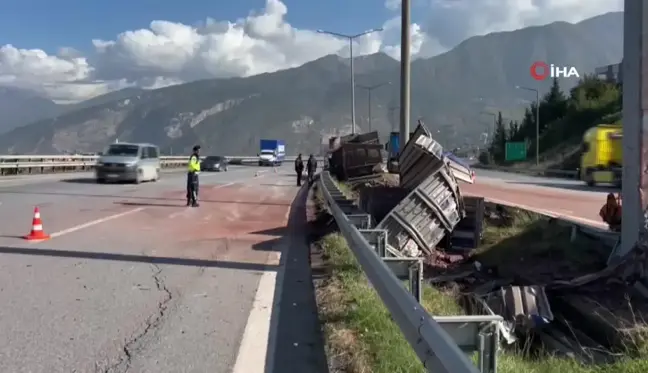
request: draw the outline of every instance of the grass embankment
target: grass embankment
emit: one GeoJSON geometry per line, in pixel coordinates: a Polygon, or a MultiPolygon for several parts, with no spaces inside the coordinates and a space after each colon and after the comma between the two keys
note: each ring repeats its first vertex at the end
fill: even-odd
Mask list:
{"type": "MultiPolygon", "coordinates": [[[[425,370],[397,327],[391,320],[388,312],[376,293],[370,286],[344,239],[337,232],[326,236],[318,242],[328,269],[329,277],[317,291],[320,318],[324,324],[327,352],[332,372],[365,373],[400,373],[421,372],[425,370]]],[[[485,231],[485,244],[478,254],[484,263],[502,263],[514,249],[518,255],[516,260],[519,264],[520,237],[525,237],[526,256],[555,254],[558,240],[564,240],[566,231],[558,229],[548,229],[547,223],[528,215],[523,216],[512,216],[512,221],[502,226],[488,226],[485,231]],[[533,236],[537,241],[527,241],[533,236]]],[[[499,359],[498,373],[563,373],[567,372],[582,373],[638,373],[648,371],[648,359],[627,360],[604,366],[584,365],[575,360],[548,356],[532,358],[517,351],[502,351],[499,359]]],[[[425,285],[424,290],[423,305],[431,315],[456,315],[463,314],[454,294],[425,285]]]]}

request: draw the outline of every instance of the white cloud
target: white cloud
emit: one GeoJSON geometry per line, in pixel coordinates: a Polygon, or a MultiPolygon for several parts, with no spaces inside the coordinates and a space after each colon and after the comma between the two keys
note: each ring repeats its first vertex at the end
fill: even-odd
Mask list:
{"type": "MultiPolygon", "coordinates": [[[[201,24],[194,26],[160,20],[152,21],[147,29],[125,31],[112,40],[92,40],[94,52],[85,56],[72,48],[61,48],[57,54],[49,55],[41,50],[27,50],[8,45],[0,47],[0,85],[10,85],[35,90],[60,102],[73,102],[129,86],[156,88],[202,78],[219,77],[246,76],[297,66],[327,54],[336,53],[348,55],[348,41],[310,30],[293,28],[285,19],[288,9],[280,0],[267,0],[265,9],[234,21],[220,21],[209,18],[201,24]]],[[[422,22],[412,25],[412,57],[428,57],[445,51],[470,36],[546,23],[558,20],[577,21],[608,11],[622,10],[621,0],[467,0],[413,0],[414,15],[424,14],[422,22]]],[[[354,56],[383,51],[396,59],[400,58],[400,20],[394,12],[394,17],[383,24],[383,32],[366,35],[357,39],[354,45],[354,56]]],[[[386,0],[384,6],[397,12],[400,8],[400,0],[386,0]]]]}

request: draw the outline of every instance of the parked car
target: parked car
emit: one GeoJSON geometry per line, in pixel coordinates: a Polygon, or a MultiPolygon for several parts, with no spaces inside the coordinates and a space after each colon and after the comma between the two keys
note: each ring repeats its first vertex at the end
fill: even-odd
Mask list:
{"type": "Polygon", "coordinates": [[[224,171],[228,171],[228,161],[225,157],[221,156],[207,156],[201,163],[201,171],[218,171],[216,172],[224,171]]]}

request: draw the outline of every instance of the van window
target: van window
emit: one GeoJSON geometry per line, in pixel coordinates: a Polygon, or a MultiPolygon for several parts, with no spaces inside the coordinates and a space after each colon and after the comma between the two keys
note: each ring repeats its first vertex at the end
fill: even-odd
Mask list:
{"type": "Polygon", "coordinates": [[[136,145],[118,144],[111,144],[108,148],[104,153],[104,155],[113,156],[123,156],[136,157],[139,153],[140,147],[136,145]]]}
{"type": "Polygon", "coordinates": [[[158,149],[155,147],[148,147],[148,158],[152,158],[155,159],[159,158],[158,149]]]}

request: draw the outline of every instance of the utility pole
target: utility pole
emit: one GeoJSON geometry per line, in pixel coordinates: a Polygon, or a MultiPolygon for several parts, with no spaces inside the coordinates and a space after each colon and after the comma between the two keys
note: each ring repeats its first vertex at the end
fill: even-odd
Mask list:
{"type": "Polygon", "coordinates": [[[539,120],[540,118],[539,114],[540,98],[538,89],[520,86],[516,86],[517,89],[527,90],[528,91],[535,92],[536,96],[536,114],[535,118],[536,130],[536,149],[535,154],[536,162],[536,166],[538,166],[540,161],[539,153],[540,143],[540,124],[539,120]]]}
{"type": "Polygon", "coordinates": [[[628,254],[636,244],[646,245],[645,217],[646,201],[648,190],[647,170],[648,166],[648,119],[645,114],[648,109],[648,58],[644,58],[648,50],[645,34],[648,30],[648,4],[644,1],[624,0],[624,27],[623,58],[620,69],[622,77],[623,101],[622,111],[623,121],[622,202],[623,200],[621,243],[611,255],[609,264],[613,264],[628,254]]]}
{"type": "Polygon", "coordinates": [[[410,9],[411,7],[410,0],[401,0],[401,63],[400,86],[400,148],[402,151],[409,140],[410,129],[409,127],[410,115],[410,44],[411,40],[410,19],[410,9]]]}
{"type": "Polygon", "coordinates": [[[369,132],[373,131],[372,130],[372,110],[371,112],[372,106],[372,91],[376,89],[387,85],[391,85],[391,82],[386,82],[378,84],[371,86],[357,85],[358,87],[363,89],[367,91],[368,95],[368,112],[369,132]]]}
{"type": "Polygon", "coordinates": [[[355,109],[355,83],[354,68],[353,45],[353,41],[360,37],[371,33],[383,31],[383,28],[374,28],[376,29],[371,29],[358,34],[350,35],[338,33],[330,31],[322,30],[317,30],[318,33],[327,34],[338,37],[348,39],[350,48],[350,63],[351,85],[351,112],[352,130],[352,134],[356,134],[355,109]]]}

